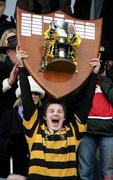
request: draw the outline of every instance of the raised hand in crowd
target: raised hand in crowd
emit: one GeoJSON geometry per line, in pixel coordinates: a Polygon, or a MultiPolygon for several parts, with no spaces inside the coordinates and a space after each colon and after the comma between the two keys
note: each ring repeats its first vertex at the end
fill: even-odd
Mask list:
{"type": "Polygon", "coordinates": [[[12,85],[17,79],[18,74],[19,70],[18,68],[18,64],[15,64],[12,70],[8,79],[9,86],[10,85],[12,85]]]}

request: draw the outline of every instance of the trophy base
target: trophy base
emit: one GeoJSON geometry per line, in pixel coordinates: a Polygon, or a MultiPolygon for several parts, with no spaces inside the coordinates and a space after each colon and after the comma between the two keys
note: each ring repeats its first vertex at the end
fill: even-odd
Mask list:
{"type": "Polygon", "coordinates": [[[46,67],[46,70],[49,71],[56,71],[60,72],[73,73],[75,72],[76,68],[75,64],[73,62],[69,61],[69,59],[62,58],[64,59],[55,58],[55,59],[48,63],[46,67]]]}

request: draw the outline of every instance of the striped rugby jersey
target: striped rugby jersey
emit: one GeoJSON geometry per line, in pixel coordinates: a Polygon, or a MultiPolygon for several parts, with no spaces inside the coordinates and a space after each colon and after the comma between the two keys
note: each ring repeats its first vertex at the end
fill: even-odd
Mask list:
{"type": "Polygon", "coordinates": [[[80,121],[76,119],[75,115],[75,119],[70,122],[66,125],[60,130],[52,134],[48,131],[46,124],[39,121],[37,121],[38,117],[38,111],[36,110],[33,115],[29,121],[23,120],[23,124],[25,129],[26,138],[29,146],[30,156],[30,158],[29,177],[34,180],[35,179],[43,179],[45,178],[49,180],[62,179],[67,179],[69,178],[70,180],[75,179],[76,176],[77,178],[77,171],[76,154],[79,144],[84,132],[86,131],[86,127],[84,124],[80,124],[80,121]]]}

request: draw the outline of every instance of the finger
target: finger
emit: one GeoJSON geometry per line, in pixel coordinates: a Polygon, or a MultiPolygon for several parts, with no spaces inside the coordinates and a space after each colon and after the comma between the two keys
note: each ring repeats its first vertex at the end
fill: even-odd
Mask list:
{"type": "Polygon", "coordinates": [[[101,54],[100,52],[98,58],[100,61],[101,54]]]}
{"type": "Polygon", "coordinates": [[[16,69],[17,65],[18,64],[15,64],[12,70],[16,69]]]}
{"type": "Polygon", "coordinates": [[[96,64],[94,65],[99,65],[101,63],[98,61],[93,61],[89,63],[91,64],[89,65],[96,64]]]}
{"type": "Polygon", "coordinates": [[[93,58],[92,57],[91,62],[99,62],[99,59],[97,58],[93,58]]]}
{"type": "Polygon", "coordinates": [[[16,51],[17,53],[20,49],[20,45],[17,45],[16,47],[16,51]]]}

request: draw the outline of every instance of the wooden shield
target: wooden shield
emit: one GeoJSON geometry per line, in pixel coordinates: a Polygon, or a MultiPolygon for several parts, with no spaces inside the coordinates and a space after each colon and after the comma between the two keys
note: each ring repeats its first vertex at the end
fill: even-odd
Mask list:
{"type": "Polygon", "coordinates": [[[25,11],[19,8],[17,8],[17,34],[18,40],[20,47],[28,53],[28,60],[24,60],[25,66],[30,74],[33,76],[37,83],[41,85],[45,90],[48,93],[52,96],[58,99],[59,98],[63,97],[66,95],[79,88],[91,73],[92,69],[89,64],[91,59],[92,58],[97,57],[99,52],[100,46],[102,26],[102,19],[94,20],[93,21],[89,20],[80,20],[72,17],[66,14],[60,10],[49,14],[34,14],[30,12],[25,11]],[[71,24],[75,26],[76,32],[76,33],[80,35],[82,39],[78,54],[78,61],[77,68],[78,72],[70,73],[69,73],[50,71],[41,72],[40,70],[40,66],[42,54],[44,43],[43,32],[48,29],[49,25],[51,21],[52,21],[60,20],[63,19],[71,24]]]}

